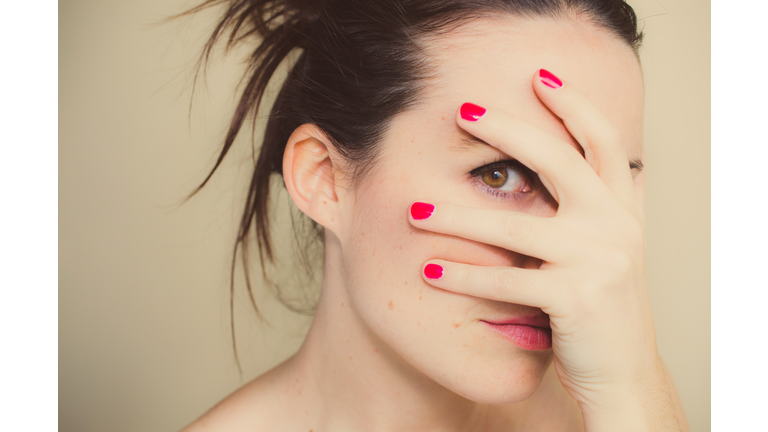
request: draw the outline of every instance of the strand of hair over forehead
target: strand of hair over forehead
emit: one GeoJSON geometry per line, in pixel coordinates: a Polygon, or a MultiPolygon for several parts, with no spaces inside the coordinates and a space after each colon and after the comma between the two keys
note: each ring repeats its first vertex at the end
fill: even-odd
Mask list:
{"type": "MultiPolygon", "coordinates": [[[[278,67],[294,49],[302,50],[283,84],[270,113],[241,216],[230,272],[230,300],[233,347],[240,367],[234,331],[234,281],[238,251],[243,269],[249,298],[258,316],[263,319],[252,292],[249,268],[250,235],[255,231],[259,258],[265,282],[269,284],[264,261],[274,262],[269,227],[268,208],[270,179],[274,173],[282,176],[282,158],[285,145],[291,133],[303,123],[315,124],[351,167],[351,184],[356,185],[375,165],[379,143],[393,117],[417,105],[426,80],[433,73],[423,50],[423,42],[455,30],[472,19],[509,14],[525,17],[561,18],[570,14],[587,20],[621,38],[636,54],[642,38],[633,9],[621,0],[289,0],[277,1],[255,0],[208,0],[180,16],[189,15],[211,7],[221,8],[223,12],[202,51],[198,64],[198,72],[208,64],[215,46],[223,40],[226,52],[241,44],[252,44],[253,50],[248,59],[241,83],[241,93],[216,162],[203,181],[187,198],[191,198],[208,183],[233,145],[244,124],[250,119],[254,130],[261,101],[271,78],[278,67]]],[[[313,313],[314,307],[299,307],[285,300],[277,286],[278,299],[295,312],[313,313]]],[[[321,238],[322,230],[309,220],[309,240],[321,238]]],[[[309,269],[307,247],[299,247],[299,259],[309,269]]]]}

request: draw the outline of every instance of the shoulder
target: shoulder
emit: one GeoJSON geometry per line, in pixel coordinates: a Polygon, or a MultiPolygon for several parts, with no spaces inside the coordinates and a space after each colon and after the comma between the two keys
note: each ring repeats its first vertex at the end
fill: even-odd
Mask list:
{"type": "Polygon", "coordinates": [[[243,386],[228,396],[192,423],[184,428],[180,432],[209,432],[224,431],[231,432],[261,430],[278,430],[274,427],[284,422],[285,417],[281,415],[281,408],[287,405],[280,402],[282,393],[279,386],[277,377],[280,366],[262,375],[243,386]]]}

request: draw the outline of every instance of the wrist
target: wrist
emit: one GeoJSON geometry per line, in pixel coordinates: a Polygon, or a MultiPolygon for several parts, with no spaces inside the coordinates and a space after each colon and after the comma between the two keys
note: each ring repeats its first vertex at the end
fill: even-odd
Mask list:
{"type": "Polygon", "coordinates": [[[630,382],[613,386],[600,394],[585,398],[579,405],[581,409],[586,431],[591,432],[613,431],[620,430],[629,432],[634,431],[651,431],[678,432],[682,430],[675,413],[675,406],[660,358],[656,355],[656,360],[649,364],[642,373],[630,382]]]}

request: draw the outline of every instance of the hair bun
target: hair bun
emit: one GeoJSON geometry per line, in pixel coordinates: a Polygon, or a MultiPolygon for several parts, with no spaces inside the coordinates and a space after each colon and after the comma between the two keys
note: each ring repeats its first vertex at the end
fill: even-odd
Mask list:
{"type": "MultiPolygon", "coordinates": [[[[325,5],[326,0],[284,0],[284,24],[293,28],[297,31],[308,37],[314,27],[316,22],[320,19],[320,12],[325,5]]],[[[301,47],[306,48],[306,46],[301,47]]]]}

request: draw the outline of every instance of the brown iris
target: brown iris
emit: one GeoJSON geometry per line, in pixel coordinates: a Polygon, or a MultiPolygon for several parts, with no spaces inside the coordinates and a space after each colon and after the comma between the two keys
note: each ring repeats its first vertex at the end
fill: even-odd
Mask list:
{"type": "Polygon", "coordinates": [[[492,168],[483,172],[481,177],[483,182],[489,186],[493,188],[498,188],[502,187],[506,183],[508,179],[508,175],[507,168],[492,168]]]}

